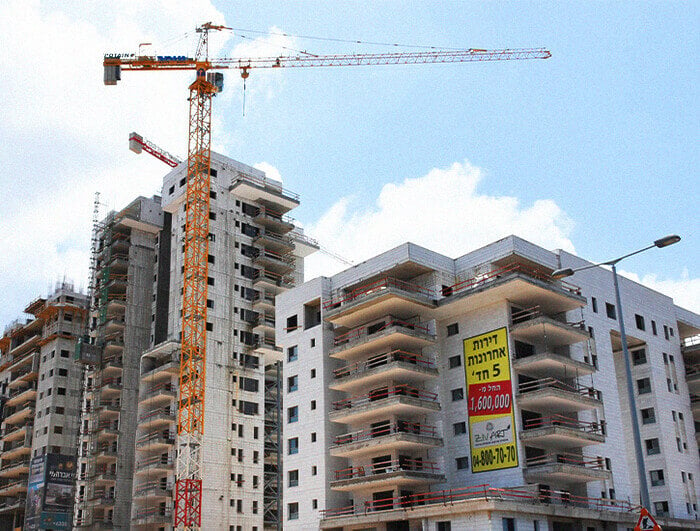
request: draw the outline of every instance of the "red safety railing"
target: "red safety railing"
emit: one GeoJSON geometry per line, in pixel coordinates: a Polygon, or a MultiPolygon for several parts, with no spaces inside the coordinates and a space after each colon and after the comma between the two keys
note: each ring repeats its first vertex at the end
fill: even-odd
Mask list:
{"type": "Polygon", "coordinates": [[[141,398],[143,399],[148,398],[163,392],[172,393],[176,391],[176,386],[175,386],[169,382],[163,382],[153,386],[148,387],[142,391],[141,398]]]}
{"type": "Polygon", "coordinates": [[[336,436],[333,443],[334,445],[339,446],[374,439],[391,435],[404,433],[429,437],[438,437],[436,426],[423,425],[419,423],[405,422],[400,422],[395,423],[352,432],[336,436]]]}
{"type": "Polygon", "coordinates": [[[552,427],[561,426],[574,429],[586,433],[603,434],[604,421],[598,422],[589,422],[560,415],[552,415],[550,416],[526,420],[523,425],[524,430],[536,429],[546,427],[552,427]]]}
{"type": "Polygon", "coordinates": [[[525,466],[530,467],[554,464],[566,464],[584,467],[590,469],[602,470],[606,467],[604,458],[599,456],[593,457],[588,457],[580,455],[567,453],[549,453],[542,455],[529,458],[525,460],[525,466]]]}
{"type": "Polygon", "coordinates": [[[141,460],[136,464],[137,468],[141,468],[148,467],[154,465],[164,465],[168,466],[173,464],[173,459],[168,456],[162,456],[159,455],[149,458],[141,460]]]}
{"type": "Polygon", "coordinates": [[[139,510],[136,513],[136,520],[145,519],[155,517],[166,517],[170,518],[172,515],[172,511],[169,509],[157,507],[152,508],[139,510]]]}
{"type": "Polygon", "coordinates": [[[163,408],[160,408],[150,411],[139,416],[139,422],[143,422],[153,418],[154,417],[161,415],[165,417],[172,418],[174,419],[175,415],[174,411],[167,407],[163,408]]]}
{"type": "Polygon", "coordinates": [[[144,483],[140,484],[134,491],[134,495],[137,496],[147,493],[150,491],[166,491],[170,490],[167,485],[163,485],[160,481],[151,481],[144,483]]]}
{"type": "Polygon", "coordinates": [[[373,328],[377,325],[365,325],[351,330],[334,338],[334,346],[338,346],[344,344],[354,341],[366,336],[375,334],[391,327],[399,327],[420,332],[434,337],[434,335],[429,332],[429,327],[391,318],[388,322],[376,328],[373,328]],[[372,332],[370,333],[368,328],[372,328],[372,332]]]}
{"type": "Polygon", "coordinates": [[[390,277],[386,277],[365,285],[358,287],[347,293],[341,296],[324,301],[323,306],[325,310],[330,310],[340,306],[382,291],[390,288],[414,295],[419,295],[433,299],[436,297],[434,291],[415,284],[390,277]]]}
{"type": "Polygon", "coordinates": [[[590,398],[599,399],[600,394],[598,390],[592,387],[584,386],[577,384],[574,385],[568,384],[554,378],[543,378],[541,379],[525,382],[519,385],[518,390],[520,394],[524,394],[544,389],[557,389],[574,393],[590,398]]]}
{"type": "Polygon", "coordinates": [[[391,386],[373,390],[367,394],[352,397],[337,401],[332,404],[334,410],[340,410],[357,407],[381,400],[397,396],[406,396],[434,402],[438,397],[437,393],[430,392],[426,390],[413,387],[406,384],[391,386]]]}
{"type": "Polygon", "coordinates": [[[609,498],[598,498],[577,496],[565,491],[557,491],[545,489],[511,488],[496,488],[486,484],[462,488],[420,493],[395,497],[390,497],[338,508],[321,510],[322,518],[340,518],[350,516],[357,516],[378,511],[400,510],[404,511],[417,506],[446,505],[468,500],[505,501],[524,503],[529,505],[536,503],[586,508],[596,510],[607,510],[629,512],[638,512],[641,507],[624,500],[617,500],[609,498]]]}
{"type": "Polygon", "coordinates": [[[255,257],[256,259],[263,258],[275,260],[283,263],[287,265],[293,265],[295,260],[294,256],[290,254],[286,253],[280,253],[270,250],[266,248],[259,249],[259,254],[255,257]]]}
{"type": "Polygon", "coordinates": [[[374,356],[368,360],[354,363],[334,370],[334,378],[339,379],[355,374],[364,372],[389,363],[395,361],[400,361],[415,365],[424,368],[435,368],[433,361],[424,356],[397,349],[386,353],[374,356]]]}
{"type": "Polygon", "coordinates": [[[101,387],[112,386],[121,387],[122,383],[121,382],[121,378],[117,378],[115,377],[113,378],[106,378],[102,380],[102,384],[101,387]]]}
{"type": "Polygon", "coordinates": [[[335,481],[344,480],[390,473],[395,472],[425,472],[435,474],[440,474],[440,470],[433,461],[425,461],[418,459],[400,459],[398,460],[387,460],[370,464],[366,466],[351,467],[335,471],[335,481]]]}

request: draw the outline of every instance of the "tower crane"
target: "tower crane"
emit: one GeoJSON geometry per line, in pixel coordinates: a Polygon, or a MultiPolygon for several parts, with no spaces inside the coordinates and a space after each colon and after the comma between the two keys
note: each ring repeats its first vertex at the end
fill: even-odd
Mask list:
{"type": "Polygon", "coordinates": [[[209,32],[232,29],[209,22],[196,28],[199,38],[194,57],[129,54],[104,54],[104,84],[113,86],[120,80],[122,71],[162,71],[195,70],[195,80],[190,84],[185,235],[181,357],[179,378],[180,390],[178,409],[178,448],[176,472],[174,527],[182,529],[199,529],[202,525],[202,443],[203,439],[206,371],[206,335],[208,252],[211,144],[211,120],[212,98],[223,89],[223,74],[219,70],[238,69],[242,78],[247,79],[252,69],[447,63],[542,59],[548,59],[552,53],[542,48],[487,50],[483,49],[443,50],[365,54],[307,55],[248,58],[209,58],[209,32]]]}

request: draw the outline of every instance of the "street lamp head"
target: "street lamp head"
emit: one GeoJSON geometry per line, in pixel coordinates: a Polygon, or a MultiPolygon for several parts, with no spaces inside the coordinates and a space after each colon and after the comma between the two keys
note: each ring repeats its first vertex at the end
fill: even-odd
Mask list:
{"type": "Polygon", "coordinates": [[[551,277],[554,279],[560,279],[571,276],[575,273],[574,272],[572,268],[566,268],[562,269],[559,269],[552,272],[551,277]]]}
{"type": "Polygon", "coordinates": [[[654,241],[654,245],[659,248],[662,248],[676,243],[680,241],[681,237],[677,235],[669,235],[654,241]]]}

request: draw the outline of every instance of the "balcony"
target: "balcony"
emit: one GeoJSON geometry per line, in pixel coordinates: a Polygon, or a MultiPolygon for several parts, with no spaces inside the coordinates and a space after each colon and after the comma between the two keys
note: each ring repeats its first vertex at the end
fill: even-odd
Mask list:
{"type": "Polygon", "coordinates": [[[121,378],[115,377],[110,378],[104,378],[101,383],[99,387],[99,393],[102,399],[105,400],[113,399],[120,396],[122,388],[122,383],[121,378]]]}
{"type": "Polygon", "coordinates": [[[573,418],[560,415],[554,415],[525,421],[520,436],[525,445],[543,449],[562,450],[603,443],[605,439],[603,425],[596,422],[586,422],[573,418]]]}
{"type": "Polygon", "coordinates": [[[544,414],[554,414],[588,410],[602,407],[602,403],[599,398],[600,394],[596,389],[575,384],[568,384],[553,378],[545,378],[519,384],[517,397],[519,408],[544,414]]]}
{"type": "Polygon", "coordinates": [[[434,343],[435,337],[425,325],[408,322],[389,317],[386,321],[356,328],[335,338],[333,348],[328,352],[331,357],[348,360],[355,359],[377,351],[397,349],[408,351],[417,351],[434,343]]]}
{"type": "Polygon", "coordinates": [[[265,356],[265,363],[271,363],[277,361],[281,361],[283,358],[283,352],[281,348],[276,346],[275,340],[274,336],[258,336],[250,347],[256,354],[265,356]]]}
{"type": "Polygon", "coordinates": [[[513,362],[513,367],[516,372],[533,378],[542,378],[551,377],[559,379],[564,379],[593,374],[597,369],[592,364],[581,361],[575,360],[567,356],[548,351],[528,356],[516,358],[513,362]]]}
{"type": "Polygon", "coordinates": [[[167,427],[173,425],[176,420],[176,412],[172,409],[168,407],[161,408],[141,414],[138,418],[138,422],[139,428],[146,430],[150,430],[167,427]]]}
{"type": "Polygon", "coordinates": [[[253,333],[261,335],[267,334],[274,335],[275,329],[275,318],[274,313],[267,313],[263,312],[258,314],[253,323],[253,333]]]}
{"type": "Polygon", "coordinates": [[[173,515],[171,510],[162,508],[149,508],[147,509],[137,510],[131,524],[137,526],[155,524],[172,524],[173,515]]]}
{"type": "Polygon", "coordinates": [[[155,502],[164,501],[171,498],[172,494],[172,490],[165,485],[162,481],[151,481],[135,485],[136,486],[133,493],[133,499],[146,499],[155,502]]]}
{"type": "Polygon", "coordinates": [[[33,424],[29,423],[27,424],[17,425],[13,425],[6,427],[3,431],[2,439],[0,441],[3,443],[8,443],[13,442],[19,440],[24,440],[28,434],[31,435],[33,424]]]}
{"type": "Polygon", "coordinates": [[[383,461],[364,466],[352,467],[335,471],[334,479],[330,481],[330,486],[333,490],[349,492],[368,489],[377,489],[381,487],[413,487],[445,482],[445,477],[434,462],[404,458],[405,459],[383,461]]]}
{"type": "Polygon", "coordinates": [[[336,436],[329,453],[335,457],[356,458],[379,452],[425,450],[443,445],[442,439],[438,436],[437,429],[433,426],[428,426],[412,422],[400,421],[395,423],[378,426],[336,436]]]}
{"type": "Polygon", "coordinates": [[[293,278],[278,273],[270,270],[262,269],[257,269],[253,276],[253,284],[256,289],[263,289],[268,292],[275,295],[294,287],[294,282],[293,278]]]}
{"type": "MultiPolygon", "coordinates": [[[[17,481],[12,481],[5,483],[0,484],[0,497],[8,497],[17,496],[23,494],[27,492],[27,477],[17,481]]],[[[24,507],[24,503],[21,503],[20,507],[24,507]]]]}
{"type": "Polygon", "coordinates": [[[278,233],[285,234],[293,230],[294,228],[294,219],[277,211],[269,207],[261,206],[254,215],[255,222],[267,229],[272,230],[278,233]]]}
{"type": "Polygon", "coordinates": [[[289,237],[280,234],[272,230],[264,229],[257,236],[253,238],[253,242],[258,245],[261,245],[277,253],[283,254],[292,252],[294,249],[294,245],[289,237]]]}
{"type": "Polygon", "coordinates": [[[323,307],[326,312],[326,320],[339,326],[351,327],[380,318],[385,315],[393,315],[401,319],[407,319],[416,315],[422,315],[436,308],[436,296],[433,291],[416,284],[388,277],[356,288],[349,292],[324,302],[323,307]]]}
{"type": "Polygon", "coordinates": [[[180,355],[180,343],[173,341],[168,341],[158,345],[142,357],[141,370],[141,381],[145,383],[149,383],[166,380],[169,381],[174,376],[179,375],[180,355]]]}
{"type": "Polygon", "coordinates": [[[22,423],[26,423],[27,419],[34,419],[35,409],[31,403],[13,411],[12,409],[5,412],[6,416],[4,420],[5,426],[18,424],[22,423]]]}
{"type": "Polygon", "coordinates": [[[545,313],[555,314],[586,306],[586,298],[581,296],[581,288],[560,280],[554,280],[547,271],[518,263],[512,263],[503,265],[492,264],[491,271],[462,280],[455,284],[442,290],[443,298],[439,300],[438,307],[435,313],[435,319],[447,318],[456,312],[465,311],[475,307],[482,307],[506,300],[519,307],[540,306],[545,313]]]}
{"type": "Polygon", "coordinates": [[[402,384],[400,385],[376,389],[366,394],[345,399],[335,402],[329,416],[330,421],[347,424],[366,423],[376,419],[382,419],[393,415],[409,418],[413,415],[423,415],[441,410],[437,394],[421,389],[402,384]]]}
{"type": "Polygon", "coordinates": [[[176,436],[175,432],[162,432],[156,431],[141,436],[136,439],[136,450],[143,452],[163,452],[169,450],[175,443],[176,436]]]}
{"type": "Polygon", "coordinates": [[[96,462],[99,464],[115,463],[118,455],[118,451],[115,444],[104,444],[97,446],[94,454],[96,462]]]}
{"type": "Polygon", "coordinates": [[[610,480],[612,476],[611,472],[605,469],[605,460],[601,457],[587,457],[575,454],[559,453],[552,453],[526,459],[524,473],[526,481],[569,485],[586,483],[593,481],[605,481],[610,480]]]}
{"type": "Polygon", "coordinates": [[[134,475],[142,475],[148,473],[166,473],[174,468],[174,460],[168,456],[157,455],[152,457],[139,460],[136,465],[134,475]]]}
{"type": "Polygon", "coordinates": [[[543,344],[550,348],[570,345],[584,341],[589,340],[590,336],[584,325],[583,321],[576,323],[571,323],[559,320],[545,314],[539,306],[536,306],[522,310],[514,311],[512,315],[512,324],[510,328],[511,336],[516,340],[532,344],[543,344]]]}
{"type": "Polygon", "coordinates": [[[102,443],[106,441],[112,441],[116,439],[119,433],[118,422],[112,421],[104,421],[99,423],[95,432],[97,439],[98,443],[102,443]]]}
{"type": "Polygon", "coordinates": [[[265,177],[257,177],[239,172],[233,179],[229,191],[240,197],[253,202],[262,203],[263,207],[267,209],[273,209],[277,212],[283,213],[299,206],[299,195],[284,189],[280,183],[269,179],[265,177]]]}
{"type": "Polygon", "coordinates": [[[275,295],[272,293],[268,293],[263,291],[256,292],[252,302],[253,302],[253,309],[257,312],[269,312],[274,315],[275,307],[275,295]]]}
{"type": "Polygon", "coordinates": [[[108,357],[114,355],[118,355],[122,353],[124,348],[124,341],[123,332],[114,332],[105,336],[105,341],[103,351],[103,356],[108,357]]]}
{"type": "Polygon", "coordinates": [[[294,268],[295,260],[293,255],[287,253],[283,254],[266,248],[260,248],[257,255],[253,257],[253,263],[268,271],[283,275],[290,273],[294,268]]]}
{"type": "Polygon", "coordinates": [[[102,366],[103,376],[111,379],[113,378],[117,378],[121,375],[123,367],[123,360],[121,355],[110,355],[103,358],[102,366]]]}
{"type": "Polygon", "coordinates": [[[10,392],[9,397],[5,404],[5,407],[18,407],[30,402],[34,402],[36,398],[37,393],[35,384],[28,384],[28,385],[13,388],[10,392]]]}
{"type": "Polygon", "coordinates": [[[690,400],[691,404],[691,408],[694,418],[696,421],[700,420],[700,396],[691,393],[690,400]]]}
{"type": "Polygon", "coordinates": [[[140,394],[139,405],[147,408],[160,407],[169,404],[177,398],[177,387],[168,381],[166,381],[150,386],[144,386],[140,394]]]}
{"type": "Polygon", "coordinates": [[[121,410],[120,400],[113,400],[100,403],[96,408],[97,413],[100,420],[114,419],[118,416],[121,410]]]}
{"type": "MultiPolygon", "coordinates": [[[[2,463],[0,467],[0,478],[18,478],[21,476],[26,476],[29,472],[29,467],[30,461],[29,457],[13,461],[7,462],[4,454],[3,453],[2,463]]],[[[27,448],[26,456],[30,456],[31,448],[27,448]]]]}
{"type": "Polygon", "coordinates": [[[7,442],[3,443],[2,461],[21,459],[24,456],[29,456],[31,452],[32,440],[31,424],[25,434],[24,438],[21,438],[12,442],[7,442]]]}
{"type": "Polygon", "coordinates": [[[349,392],[356,392],[359,388],[367,386],[375,386],[388,381],[398,381],[415,384],[437,377],[438,371],[433,362],[424,356],[401,350],[393,350],[393,351],[375,356],[363,361],[353,363],[339,369],[334,370],[334,380],[329,387],[334,390],[349,392]]]}
{"type": "Polygon", "coordinates": [[[103,466],[98,468],[94,477],[94,481],[96,486],[110,486],[116,483],[116,471],[110,468],[108,468],[103,466]]]}
{"type": "Polygon", "coordinates": [[[689,392],[691,395],[700,393],[700,364],[687,366],[686,364],[685,372],[686,374],[686,380],[688,387],[689,392]]]}

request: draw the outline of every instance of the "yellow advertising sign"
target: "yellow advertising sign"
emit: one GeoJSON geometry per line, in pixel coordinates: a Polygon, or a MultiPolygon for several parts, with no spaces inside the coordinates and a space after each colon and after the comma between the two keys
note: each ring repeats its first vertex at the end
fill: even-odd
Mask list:
{"type": "Polygon", "coordinates": [[[505,326],[464,340],[464,364],[466,375],[472,469],[473,473],[518,467],[517,443],[513,405],[513,398],[507,330],[505,326]]]}

